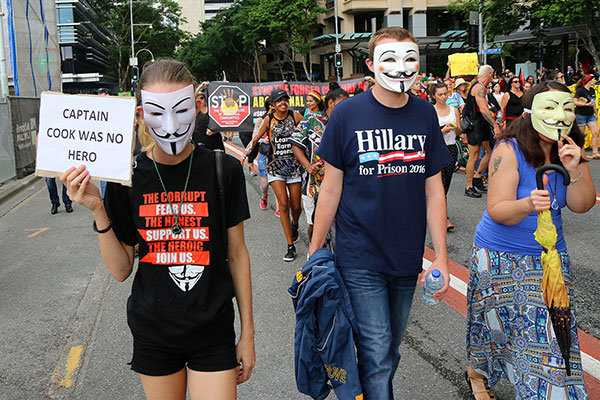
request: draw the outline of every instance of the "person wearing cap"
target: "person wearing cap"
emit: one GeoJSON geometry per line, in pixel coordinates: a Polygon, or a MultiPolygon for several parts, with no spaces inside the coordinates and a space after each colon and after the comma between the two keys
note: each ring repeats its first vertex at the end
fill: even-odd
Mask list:
{"type": "Polygon", "coordinates": [[[96,90],[96,94],[98,95],[105,96],[110,96],[111,94],[110,90],[107,88],[100,88],[96,90]]]}
{"type": "Polygon", "coordinates": [[[461,97],[463,101],[463,103],[466,103],[467,95],[468,97],[467,90],[468,84],[465,79],[461,78],[456,79],[456,80],[454,84],[454,88],[455,92],[459,94],[461,97]]]}
{"type": "Polygon", "coordinates": [[[282,260],[292,262],[296,256],[296,249],[294,243],[298,238],[298,225],[301,212],[301,167],[293,153],[290,138],[294,132],[296,125],[303,119],[302,115],[290,109],[289,104],[290,97],[286,90],[276,89],[271,94],[269,99],[274,109],[273,113],[267,114],[259,131],[253,138],[246,148],[244,153],[248,156],[259,140],[266,132],[272,149],[267,166],[268,182],[271,186],[276,196],[280,212],[280,220],[287,242],[287,251],[282,260]]]}
{"type": "Polygon", "coordinates": [[[596,84],[596,78],[590,74],[586,74],[576,85],[576,87],[574,99],[576,107],[575,112],[579,129],[585,134],[586,125],[590,130],[592,135],[591,149],[592,147],[592,153],[590,157],[593,159],[600,159],[600,153],[598,152],[599,140],[599,126],[597,120],[597,110],[596,105],[595,92],[591,90],[591,87],[596,84]]]}
{"type": "Polygon", "coordinates": [[[366,62],[368,69],[375,74],[376,83],[373,89],[343,101],[333,110],[316,154],[324,160],[325,172],[316,207],[313,234],[309,251],[311,255],[323,246],[334,218],[336,226],[335,245],[336,264],[348,293],[356,321],[356,343],[360,381],[365,400],[393,399],[393,379],[400,361],[400,344],[406,327],[418,279],[424,282],[423,255],[426,231],[430,233],[436,257],[428,271],[438,270],[444,278],[444,286],[433,295],[440,301],[448,290],[449,280],[446,241],[446,206],[441,174],[442,168],[452,161],[443,137],[434,107],[429,102],[408,93],[418,77],[419,47],[414,37],[408,30],[398,27],[388,27],[375,32],[369,42],[369,58],[366,62]]]}

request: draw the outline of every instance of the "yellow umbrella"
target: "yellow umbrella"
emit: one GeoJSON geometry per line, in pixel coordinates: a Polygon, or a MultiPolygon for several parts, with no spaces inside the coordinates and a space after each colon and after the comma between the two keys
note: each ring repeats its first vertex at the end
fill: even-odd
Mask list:
{"type": "MultiPolygon", "coordinates": [[[[561,353],[564,359],[567,373],[570,376],[570,366],[569,362],[570,350],[570,329],[571,323],[570,304],[561,268],[560,257],[555,247],[557,239],[557,232],[552,220],[551,211],[546,210],[538,213],[538,226],[534,234],[536,240],[543,248],[541,259],[543,270],[543,277],[542,286],[543,296],[551,317],[552,323],[561,353]]],[[[565,186],[570,183],[569,176],[566,170],[561,166],[554,164],[548,164],[537,170],[536,181],[538,190],[543,189],[543,174],[550,170],[554,170],[563,175],[563,182],[565,186]]]]}

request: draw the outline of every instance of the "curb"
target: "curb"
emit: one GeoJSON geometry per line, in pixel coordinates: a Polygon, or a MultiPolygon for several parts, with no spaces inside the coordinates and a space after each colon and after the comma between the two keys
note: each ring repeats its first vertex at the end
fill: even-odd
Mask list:
{"type": "Polygon", "coordinates": [[[24,178],[18,180],[16,179],[10,180],[4,183],[0,188],[0,205],[5,201],[41,179],[42,178],[34,174],[30,174],[24,178]]]}

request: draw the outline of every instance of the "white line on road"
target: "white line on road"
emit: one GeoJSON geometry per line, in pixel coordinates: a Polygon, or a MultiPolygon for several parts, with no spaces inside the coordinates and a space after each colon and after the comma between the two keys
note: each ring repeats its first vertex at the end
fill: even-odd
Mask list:
{"type": "Polygon", "coordinates": [[[244,156],[245,154],[244,152],[239,149],[238,148],[237,146],[224,142],[224,146],[229,150],[236,153],[241,156],[244,156]]]}
{"type": "MultiPolygon", "coordinates": [[[[467,283],[466,283],[462,280],[454,275],[450,274],[450,286],[459,292],[464,296],[466,296],[467,290],[467,283]]],[[[431,266],[432,262],[424,258],[423,259],[423,269],[425,270],[431,266]]]]}

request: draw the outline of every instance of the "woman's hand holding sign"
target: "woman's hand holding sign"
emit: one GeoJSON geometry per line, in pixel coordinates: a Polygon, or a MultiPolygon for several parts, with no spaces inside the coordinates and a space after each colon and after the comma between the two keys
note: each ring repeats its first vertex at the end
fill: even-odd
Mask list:
{"type": "Polygon", "coordinates": [[[94,213],[103,207],[103,201],[99,189],[92,183],[90,184],[91,175],[83,164],[76,168],[72,166],[60,176],[60,180],[67,188],[67,192],[70,198],[77,203],[89,209],[94,213]]]}

